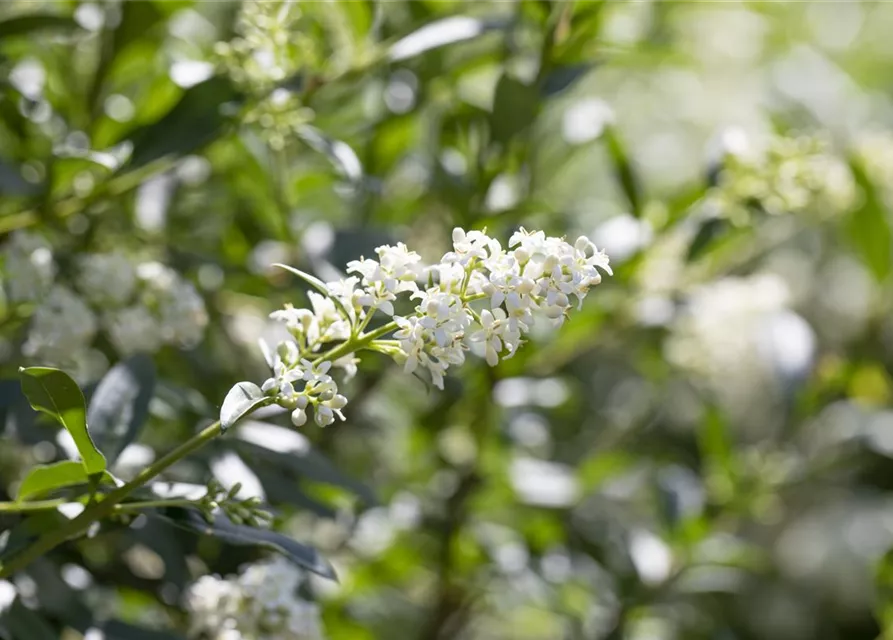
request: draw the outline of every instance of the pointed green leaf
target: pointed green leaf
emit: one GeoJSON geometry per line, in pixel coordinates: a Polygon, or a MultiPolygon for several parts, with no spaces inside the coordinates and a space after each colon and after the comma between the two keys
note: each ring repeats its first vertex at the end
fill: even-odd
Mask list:
{"type": "Polygon", "coordinates": [[[686,259],[690,262],[695,260],[703,255],[706,250],[714,245],[716,241],[729,231],[731,225],[725,218],[708,218],[703,221],[689,246],[686,259]]]}
{"type": "Polygon", "coordinates": [[[27,36],[34,32],[52,30],[73,31],[79,28],[77,22],[71,17],[53,14],[28,14],[0,21],[0,38],[16,36],[27,36]]]}
{"type": "MultiPolygon", "coordinates": [[[[88,483],[90,478],[81,462],[77,461],[63,461],[51,464],[35,466],[30,470],[21,483],[17,495],[17,501],[25,501],[45,494],[57,489],[75,485],[88,483]]],[[[104,471],[101,477],[107,483],[114,484],[111,475],[104,471]]]]}
{"type": "Polygon", "coordinates": [[[526,84],[505,73],[497,83],[490,121],[490,126],[493,139],[503,144],[507,144],[517,135],[528,129],[536,119],[540,104],[537,87],[532,84],[526,84]]]}
{"type": "Polygon", "coordinates": [[[298,542],[282,534],[266,529],[235,524],[222,514],[217,515],[212,523],[208,523],[196,509],[168,508],[156,514],[179,527],[202,534],[211,536],[231,545],[263,547],[277,552],[301,567],[320,576],[335,580],[337,577],[331,565],[316,549],[298,542]]]}
{"type": "Polygon", "coordinates": [[[221,408],[220,419],[222,431],[225,431],[243,417],[260,407],[271,403],[272,399],[264,395],[260,388],[253,383],[244,381],[233,386],[226,396],[221,408]]]}
{"type": "Polygon", "coordinates": [[[155,386],[155,368],[151,358],[144,354],[139,354],[115,365],[100,381],[91,399],[87,415],[87,420],[94,439],[106,455],[110,465],[114,462],[126,446],[136,439],[148,416],[148,410],[155,386]]]}
{"type": "Polygon", "coordinates": [[[130,136],[133,147],[131,158],[124,170],[133,170],[168,156],[180,157],[193,152],[212,142],[222,135],[226,127],[233,119],[227,110],[227,104],[241,102],[243,98],[228,78],[222,77],[213,77],[186,90],[178,103],[158,121],[140,128],[130,136]]]}
{"type": "Polygon", "coordinates": [[[885,206],[875,186],[865,172],[863,167],[857,162],[851,162],[851,170],[863,194],[862,204],[852,213],[848,225],[850,240],[865,265],[879,282],[885,280],[890,273],[893,257],[893,240],[887,218],[885,206]]]}
{"type": "Polygon", "coordinates": [[[87,427],[85,401],[82,393],[75,381],[67,374],[60,370],[46,367],[31,367],[19,369],[22,389],[33,409],[48,414],[57,420],[72,436],[83,461],[83,465],[87,473],[91,475],[105,470],[106,466],[105,458],[99,451],[92,440],[87,427]]]}
{"type": "Polygon", "coordinates": [[[293,267],[279,263],[274,263],[272,266],[284,269],[299,277],[327,297],[329,297],[345,318],[351,318],[351,315],[343,304],[341,300],[336,297],[330,295],[328,288],[325,283],[313,276],[293,267]]]}
{"type": "Polygon", "coordinates": [[[611,125],[605,127],[603,137],[608,152],[613,165],[615,176],[630,206],[630,213],[637,218],[642,217],[644,203],[640,181],[629,156],[626,148],[615,127],[611,125]]]}

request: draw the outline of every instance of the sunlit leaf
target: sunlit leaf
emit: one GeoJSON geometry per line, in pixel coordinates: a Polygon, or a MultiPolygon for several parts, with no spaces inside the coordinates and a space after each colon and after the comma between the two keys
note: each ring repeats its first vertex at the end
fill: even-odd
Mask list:
{"type": "Polygon", "coordinates": [[[488,21],[466,16],[452,16],[425,25],[394,43],[389,49],[388,56],[391,61],[400,61],[412,58],[428,51],[448,45],[473,39],[490,30],[503,27],[506,22],[496,21],[488,21]]]}
{"type": "Polygon", "coordinates": [[[258,407],[271,403],[272,399],[266,396],[255,383],[242,381],[234,385],[227,394],[221,407],[220,418],[222,430],[225,431],[243,417],[258,407]]]}
{"type": "Polygon", "coordinates": [[[889,275],[891,268],[891,231],[886,212],[887,210],[880,198],[874,185],[868,177],[859,163],[851,162],[851,168],[863,195],[862,204],[852,213],[848,226],[849,236],[861,260],[878,281],[882,281],[889,275]]]}
{"type": "MultiPolygon", "coordinates": [[[[62,461],[50,464],[32,467],[19,486],[17,500],[23,501],[35,498],[61,488],[75,485],[88,483],[90,478],[81,462],[77,461],[62,461]]],[[[109,472],[102,472],[101,479],[110,484],[115,484],[109,472]]]]}
{"type": "MultiPolygon", "coordinates": [[[[279,263],[274,263],[272,266],[278,267],[284,269],[297,276],[312,286],[328,298],[329,294],[328,288],[325,283],[313,276],[293,267],[279,263]]],[[[334,296],[330,298],[335,305],[341,312],[345,318],[350,318],[351,315],[340,299],[334,296]]]]}
{"type": "Polygon", "coordinates": [[[82,393],[76,382],[67,374],[60,370],[46,367],[31,367],[19,369],[22,389],[32,407],[55,418],[72,436],[83,461],[84,467],[88,474],[99,473],[106,468],[105,458],[95,446],[87,427],[85,401],[82,393]]]}
{"type": "Polygon", "coordinates": [[[605,126],[603,135],[608,153],[612,162],[616,178],[628,202],[631,214],[636,217],[641,217],[643,205],[640,182],[630,159],[626,148],[616,129],[613,125],[605,126]]]}

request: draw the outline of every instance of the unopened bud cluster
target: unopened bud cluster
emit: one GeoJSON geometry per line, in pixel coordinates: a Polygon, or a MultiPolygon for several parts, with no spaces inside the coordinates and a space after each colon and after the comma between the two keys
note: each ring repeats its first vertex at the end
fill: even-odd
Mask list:
{"type": "Polygon", "coordinates": [[[738,224],[746,223],[750,219],[751,211],[757,208],[771,215],[790,213],[808,213],[818,215],[833,215],[844,212],[853,206],[857,193],[854,179],[846,162],[833,152],[826,141],[817,137],[773,137],[761,151],[743,149],[727,153],[718,176],[718,183],[707,198],[719,214],[738,224]]]}
{"type": "Polygon", "coordinates": [[[463,364],[467,350],[484,358],[492,366],[515,354],[538,317],[560,327],[574,305],[579,306],[591,287],[601,283],[601,270],[611,274],[607,256],[583,236],[571,244],[562,239],[522,229],[511,236],[508,247],[481,231],[467,231],[457,228],[452,232],[453,250],[445,254],[437,264],[425,266],[420,256],[402,243],[377,247],[377,259],[363,258],[347,264],[349,277],[320,286],[325,294],[310,292],[311,309],[287,307],[270,315],[285,324],[293,338],[279,344],[272,358],[273,375],[261,388],[279,404],[291,410],[293,423],[298,427],[306,423],[310,407],[319,426],[331,424],[347,402],[329,373],[333,367],[344,369],[349,377],[356,372],[356,352],[363,349],[379,351],[402,363],[407,374],[425,369],[435,386],[442,389],[448,367],[463,364]],[[391,319],[384,326],[365,332],[377,311],[391,319]],[[398,314],[398,304],[414,303],[409,314],[398,314]]]}
{"type": "Polygon", "coordinates": [[[214,522],[215,513],[223,512],[229,520],[236,524],[243,524],[255,527],[267,524],[272,520],[272,514],[262,508],[262,501],[260,497],[254,496],[241,500],[237,497],[242,487],[241,483],[237,483],[228,490],[224,489],[220,484],[212,480],[208,485],[206,494],[195,503],[196,507],[210,524],[214,522]]]}

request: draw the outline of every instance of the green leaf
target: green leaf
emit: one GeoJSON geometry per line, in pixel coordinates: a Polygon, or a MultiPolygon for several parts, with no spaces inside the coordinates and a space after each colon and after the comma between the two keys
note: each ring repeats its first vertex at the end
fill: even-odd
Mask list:
{"type": "Polygon", "coordinates": [[[224,131],[231,118],[227,111],[227,103],[241,103],[242,96],[227,77],[215,77],[187,89],[174,107],[158,121],[137,130],[130,136],[133,148],[130,160],[125,168],[131,171],[168,156],[182,156],[191,153],[217,139],[224,131]]]}
{"type": "Polygon", "coordinates": [[[891,267],[891,232],[887,219],[884,205],[875,187],[858,162],[851,162],[851,170],[863,194],[863,204],[853,212],[848,223],[848,230],[851,241],[863,262],[878,281],[882,281],[889,275],[891,267]]]}
{"type": "Polygon", "coordinates": [[[483,20],[467,16],[452,16],[426,24],[414,32],[400,39],[389,48],[387,58],[393,62],[406,60],[441,47],[473,39],[491,30],[504,28],[508,22],[507,20],[483,20]]]}
{"type": "Polygon", "coordinates": [[[698,258],[721,237],[730,229],[731,225],[725,218],[709,218],[703,221],[689,246],[687,254],[687,261],[690,262],[698,258]]]}
{"type": "Polygon", "coordinates": [[[40,187],[27,181],[23,178],[20,170],[12,164],[0,159],[0,194],[7,196],[32,196],[40,192],[40,187]]]}
{"type": "Polygon", "coordinates": [[[878,562],[875,569],[875,586],[877,595],[875,609],[875,615],[881,628],[886,632],[893,631],[893,550],[888,550],[878,562]]]}
{"type": "Polygon", "coordinates": [[[31,14],[0,21],[0,39],[15,36],[27,36],[36,31],[57,30],[65,31],[78,29],[79,27],[76,21],[69,17],[50,14],[31,14]]]}
{"type": "Polygon", "coordinates": [[[325,156],[343,177],[355,183],[361,181],[363,177],[363,170],[361,162],[352,148],[345,142],[330,138],[314,127],[304,126],[297,130],[297,134],[309,147],[325,156]]]}
{"type": "Polygon", "coordinates": [[[205,535],[209,535],[231,545],[262,547],[281,553],[285,557],[305,569],[326,578],[337,580],[334,570],[330,564],[316,549],[298,542],[286,536],[271,530],[235,524],[221,514],[216,517],[212,523],[208,523],[197,510],[178,508],[167,508],[158,512],[159,516],[164,518],[176,526],[205,535]]]}
{"type": "Polygon", "coordinates": [[[103,640],[185,640],[185,636],[169,631],[156,630],[139,627],[117,620],[111,620],[102,625],[103,640]]]}
{"type": "Polygon", "coordinates": [[[514,137],[525,130],[535,121],[539,108],[539,99],[537,87],[531,85],[527,85],[508,75],[504,74],[497,83],[490,122],[491,133],[494,140],[501,143],[506,144],[514,137]]]}
{"type": "Polygon", "coordinates": [[[149,404],[154,392],[156,378],[154,364],[151,358],[144,354],[139,354],[117,364],[100,381],[91,399],[87,415],[87,421],[94,439],[107,456],[110,465],[114,462],[126,446],[137,438],[148,416],[149,404]]]}
{"type": "Polygon", "coordinates": [[[62,461],[46,465],[39,465],[31,468],[23,480],[18,490],[17,501],[24,501],[47,493],[60,488],[89,482],[89,477],[83,465],[78,461],[62,461]]]}
{"type": "Polygon", "coordinates": [[[13,640],[56,640],[60,637],[57,632],[42,615],[24,606],[17,597],[7,611],[0,616],[0,620],[9,631],[13,640]]]}
{"type": "Polygon", "coordinates": [[[72,435],[82,459],[85,470],[91,475],[106,470],[106,461],[93,442],[87,427],[85,401],[82,393],[75,381],[65,373],[57,369],[45,367],[30,367],[19,369],[22,389],[33,409],[48,414],[54,418],[72,435]]]}
{"type": "Polygon", "coordinates": [[[284,269],[299,277],[327,297],[329,297],[345,318],[351,318],[351,315],[343,304],[341,300],[336,297],[330,296],[328,289],[325,283],[313,276],[293,267],[279,263],[273,263],[272,266],[284,269]]]}
{"type": "Polygon", "coordinates": [[[260,407],[271,403],[272,399],[264,395],[260,388],[252,382],[242,381],[233,386],[226,396],[222,405],[220,415],[221,428],[224,432],[244,416],[260,407]]]}
{"type": "Polygon", "coordinates": [[[630,206],[630,213],[637,218],[641,217],[643,210],[643,204],[640,183],[629,157],[626,149],[614,126],[605,126],[603,135],[608,153],[613,164],[615,176],[630,206]]]}
{"type": "Polygon", "coordinates": [[[103,95],[103,88],[106,83],[108,76],[121,52],[125,50],[132,42],[145,37],[152,32],[152,28],[162,21],[164,17],[156,6],[149,1],[122,2],[120,19],[113,30],[107,30],[102,33],[102,43],[100,56],[88,95],[91,109],[95,117],[101,107],[101,99],[103,95]]]}

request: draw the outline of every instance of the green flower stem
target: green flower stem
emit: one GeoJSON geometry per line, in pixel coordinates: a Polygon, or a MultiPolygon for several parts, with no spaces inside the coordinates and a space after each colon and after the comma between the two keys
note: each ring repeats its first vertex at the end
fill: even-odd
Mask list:
{"type": "Polygon", "coordinates": [[[349,340],[318,357],[312,364],[317,365],[324,361],[334,361],[342,357],[367,347],[372,341],[396,329],[398,325],[396,321],[392,321],[368,333],[363,334],[354,339],[349,340]]]}
{"type": "Polygon", "coordinates": [[[76,502],[75,500],[63,499],[48,500],[25,502],[0,502],[0,513],[21,513],[45,510],[55,509],[60,506],[66,504],[76,502]]]}
{"type": "MultiPolygon", "coordinates": [[[[0,513],[25,513],[46,510],[53,510],[66,504],[83,504],[78,500],[61,498],[45,500],[24,502],[0,502],[0,513]]],[[[115,505],[114,512],[127,512],[150,508],[192,506],[196,502],[186,499],[161,499],[157,500],[129,502],[115,505]]]]}
{"type": "Polygon", "coordinates": [[[196,501],[190,500],[183,498],[177,498],[173,499],[164,499],[140,501],[128,502],[116,505],[115,512],[126,512],[135,511],[152,508],[175,507],[188,507],[196,505],[196,501]]]}
{"type": "Polygon", "coordinates": [[[189,440],[144,469],[131,481],[109,493],[100,501],[85,509],[82,513],[59,528],[43,536],[14,557],[7,563],[0,566],[0,578],[5,578],[28,565],[37,558],[47,553],[67,540],[85,532],[92,523],[111,515],[122,502],[134,491],[147,483],[181,459],[201,448],[221,433],[221,423],[217,421],[204,429],[189,440]]]}

